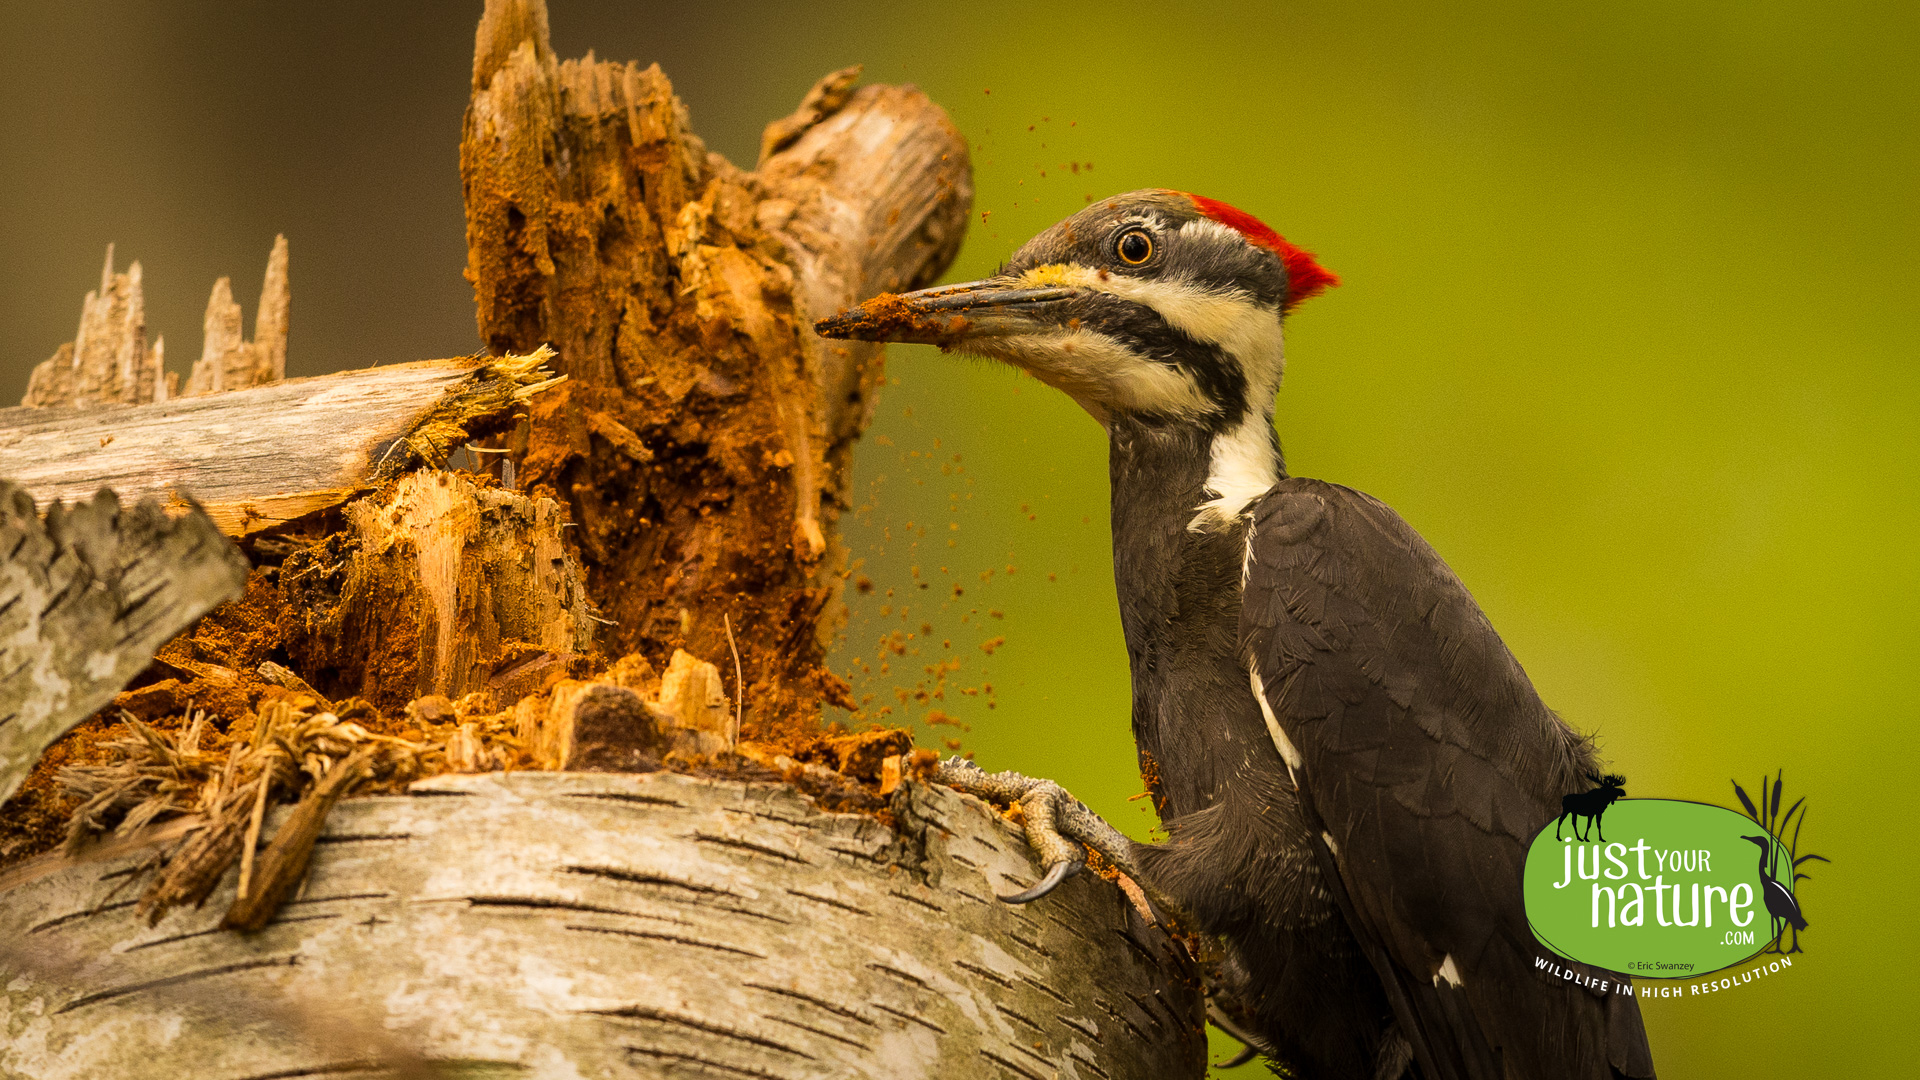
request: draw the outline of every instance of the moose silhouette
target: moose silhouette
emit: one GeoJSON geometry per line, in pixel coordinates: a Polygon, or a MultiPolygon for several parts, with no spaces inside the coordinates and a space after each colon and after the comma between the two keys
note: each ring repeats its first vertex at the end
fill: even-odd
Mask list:
{"type": "Polygon", "coordinates": [[[1556,839],[1560,839],[1561,824],[1571,817],[1577,840],[1584,842],[1589,838],[1580,831],[1581,820],[1585,819],[1600,841],[1604,843],[1604,833],[1600,822],[1607,807],[1625,795],[1624,776],[1610,774],[1598,777],[1590,773],[1586,777],[1597,786],[1589,791],[1564,795],[1562,801],[1563,812],[1556,821],[1556,839]]]}

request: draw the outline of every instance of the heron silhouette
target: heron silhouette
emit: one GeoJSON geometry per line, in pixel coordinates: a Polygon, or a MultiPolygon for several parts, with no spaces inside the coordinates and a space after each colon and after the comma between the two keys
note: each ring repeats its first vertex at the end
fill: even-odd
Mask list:
{"type": "Polygon", "coordinates": [[[1775,879],[1770,871],[1769,864],[1774,841],[1769,836],[1741,836],[1760,847],[1758,870],[1761,879],[1760,890],[1772,923],[1772,945],[1777,950],[1779,946],[1779,939],[1783,932],[1783,924],[1792,926],[1797,940],[1797,933],[1808,926],[1792,893],[1775,879]]]}

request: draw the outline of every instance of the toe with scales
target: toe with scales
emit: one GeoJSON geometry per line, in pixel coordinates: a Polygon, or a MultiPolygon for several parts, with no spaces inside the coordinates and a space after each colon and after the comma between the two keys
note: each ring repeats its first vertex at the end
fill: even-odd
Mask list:
{"type": "MultiPolygon", "coordinates": [[[[966,759],[951,757],[938,766],[932,779],[994,803],[1021,806],[1027,838],[1046,870],[1040,882],[1028,890],[998,897],[1004,902],[1018,904],[1040,899],[1085,866],[1085,849],[1091,849],[1145,890],[1149,889],[1133,858],[1130,841],[1055,782],[1012,772],[988,773],[966,759]]],[[[1162,898],[1148,891],[1151,901],[1164,907],[1162,898]]]]}

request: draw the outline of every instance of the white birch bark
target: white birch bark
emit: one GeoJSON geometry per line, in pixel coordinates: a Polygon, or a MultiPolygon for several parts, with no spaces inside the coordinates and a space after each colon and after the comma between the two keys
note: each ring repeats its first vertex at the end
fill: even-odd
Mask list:
{"type": "Polygon", "coordinates": [[[1204,1067],[1201,1002],[1186,954],[1108,883],[1086,874],[1030,907],[1005,906],[992,895],[1029,884],[1036,872],[1021,834],[982,803],[947,789],[910,782],[894,800],[898,832],[867,816],[822,814],[790,786],[657,774],[520,773],[441,777],[416,785],[411,796],[344,801],[329,819],[301,894],[251,937],[215,929],[234,888],[230,877],[201,911],[176,912],[151,929],[134,917],[131,876],[141,852],[89,864],[26,863],[0,879],[0,1077],[45,1079],[116,1076],[275,1077],[354,1075],[841,1078],[995,1077],[1097,1079],[1199,1077],[1204,1067]]]}

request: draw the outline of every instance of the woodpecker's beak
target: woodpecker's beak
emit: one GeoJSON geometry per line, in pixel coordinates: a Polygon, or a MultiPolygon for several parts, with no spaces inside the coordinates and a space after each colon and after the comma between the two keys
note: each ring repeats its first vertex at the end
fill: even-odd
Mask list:
{"type": "Polygon", "coordinates": [[[1077,291],[1067,287],[1018,287],[990,279],[943,286],[905,294],[882,293],[858,306],[817,321],[814,328],[822,337],[871,341],[923,343],[951,347],[972,339],[1030,333],[1039,325],[1038,315],[1052,304],[1070,298],[1077,291]]]}

